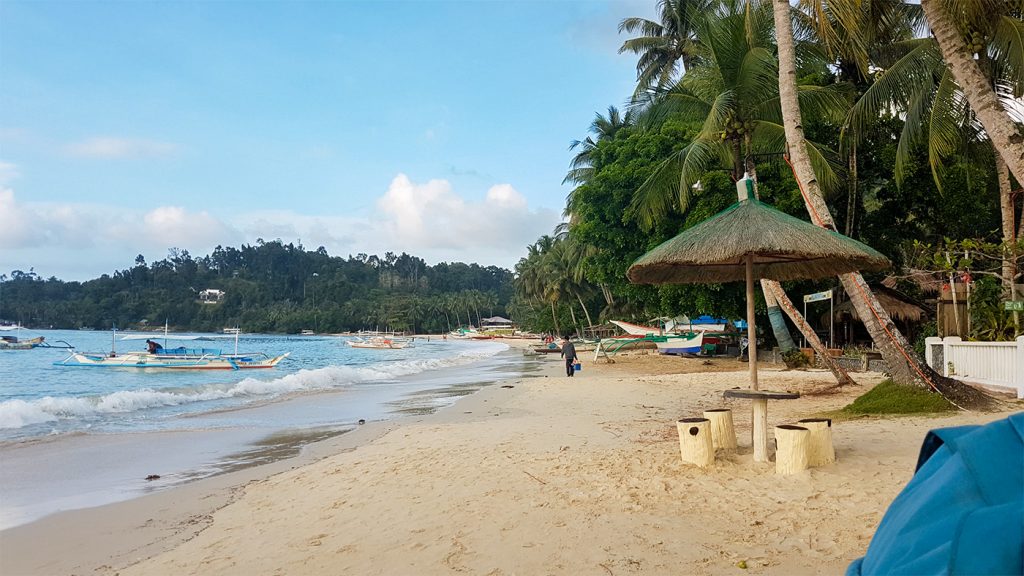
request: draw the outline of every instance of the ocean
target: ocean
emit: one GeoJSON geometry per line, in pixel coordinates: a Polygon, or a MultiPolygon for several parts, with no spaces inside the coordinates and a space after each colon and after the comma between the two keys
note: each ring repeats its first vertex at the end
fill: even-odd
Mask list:
{"type": "MultiPolygon", "coordinates": [[[[268,454],[284,457],[298,452],[302,444],[350,431],[362,420],[369,422],[431,412],[490,383],[522,375],[531,365],[522,354],[499,342],[417,337],[413,347],[394,350],[358,349],[346,346],[344,337],[259,335],[242,334],[238,341],[239,352],[291,353],[274,369],[229,371],[160,371],[135,369],[55,366],[69,351],[53,348],[0,352],[0,529],[22,524],[58,511],[100,505],[141,495],[152,490],[267,461],[268,454]],[[157,483],[143,481],[150,472],[162,476],[157,483]]],[[[142,350],[144,341],[112,341],[112,332],[39,330],[22,332],[23,337],[42,335],[53,346],[65,342],[84,352],[142,350]]],[[[234,351],[234,337],[225,338],[202,346],[234,351]]]]}

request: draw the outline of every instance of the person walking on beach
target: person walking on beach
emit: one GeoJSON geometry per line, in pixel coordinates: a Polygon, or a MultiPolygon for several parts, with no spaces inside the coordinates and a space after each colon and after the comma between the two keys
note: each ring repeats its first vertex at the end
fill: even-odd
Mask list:
{"type": "Polygon", "coordinates": [[[563,337],[563,341],[560,354],[565,360],[566,372],[568,377],[574,377],[574,364],[578,358],[574,345],[569,341],[568,337],[563,337]]]}

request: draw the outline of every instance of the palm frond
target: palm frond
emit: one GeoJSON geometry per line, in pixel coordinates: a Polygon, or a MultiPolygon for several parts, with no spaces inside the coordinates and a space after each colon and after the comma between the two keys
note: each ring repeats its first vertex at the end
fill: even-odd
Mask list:
{"type": "Polygon", "coordinates": [[[874,119],[886,113],[897,113],[913,105],[913,95],[922,93],[921,86],[930,87],[934,85],[936,75],[941,74],[944,64],[934,39],[922,39],[911,43],[911,50],[876,77],[875,81],[852,107],[847,118],[846,126],[852,129],[855,134],[863,134],[874,119]]]}
{"type": "Polygon", "coordinates": [[[1015,98],[1020,98],[1024,92],[1024,24],[1021,20],[1004,15],[1000,17],[995,27],[991,44],[991,60],[1000,64],[1000,80],[1006,84],[1003,89],[1015,98]]]}

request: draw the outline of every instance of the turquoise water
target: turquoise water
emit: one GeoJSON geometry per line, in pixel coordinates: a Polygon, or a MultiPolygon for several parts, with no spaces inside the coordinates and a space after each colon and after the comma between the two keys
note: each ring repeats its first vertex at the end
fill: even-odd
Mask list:
{"type": "MultiPolygon", "coordinates": [[[[409,377],[441,369],[484,364],[508,348],[502,343],[432,339],[417,339],[413,347],[397,350],[352,349],[340,337],[243,335],[238,339],[239,352],[291,353],[274,369],[230,371],[167,371],[126,368],[67,367],[53,365],[69,355],[66,350],[38,348],[29,351],[0,351],[0,441],[73,432],[127,432],[194,428],[194,416],[229,411],[306,394],[348,391],[362,405],[376,402],[384,405],[420,388],[409,377]]],[[[85,352],[103,352],[111,350],[111,333],[78,331],[31,331],[22,335],[44,335],[48,343],[66,342],[85,352]]],[[[144,349],[144,341],[116,341],[112,344],[120,351],[144,349]]],[[[204,347],[219,347],[227,352],[235,351],[233,337],[214,342],[202,342],[204,347]]],[[[321,421],[278,422],[284,426],[305,426],[327,424],[321,421]]],[[[204,425],[232,426],[231,416],[224,416],[219,423],[204,419],[204,425]]],[[[365,417],[366,408],[351,416],[365,417]]]]}

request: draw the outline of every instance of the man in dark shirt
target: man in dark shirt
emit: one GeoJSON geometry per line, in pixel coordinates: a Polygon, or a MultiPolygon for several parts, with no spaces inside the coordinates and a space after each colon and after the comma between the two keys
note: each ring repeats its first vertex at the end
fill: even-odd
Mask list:
{"type": "Polygon", "coordinates": [[[574,345],[570,342],[568,338],[563,338],[561,350],[561,356],[565,359],[566,371],[568,377],[574,377],[574,364],[578,357],[574,345]]]}

